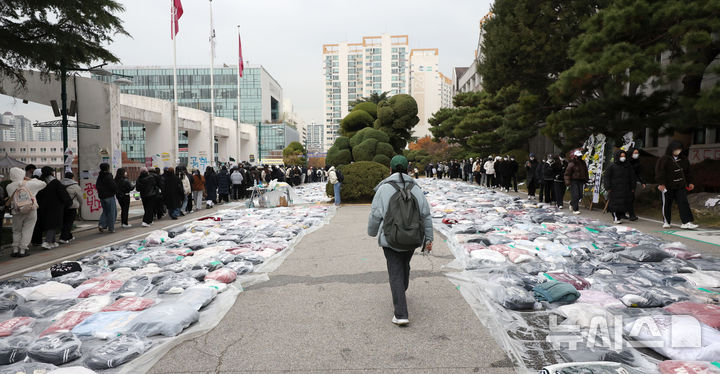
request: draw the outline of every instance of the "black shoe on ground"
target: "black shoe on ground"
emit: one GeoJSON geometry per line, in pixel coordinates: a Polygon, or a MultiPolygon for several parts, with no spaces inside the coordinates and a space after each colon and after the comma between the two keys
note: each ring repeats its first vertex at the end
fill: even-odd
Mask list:
{"type": "Polygon", "coordinates": [[[638,219],[639,218],[635,215],[632,216],[628,218],[631,221],[637,221],[638,219]]]}

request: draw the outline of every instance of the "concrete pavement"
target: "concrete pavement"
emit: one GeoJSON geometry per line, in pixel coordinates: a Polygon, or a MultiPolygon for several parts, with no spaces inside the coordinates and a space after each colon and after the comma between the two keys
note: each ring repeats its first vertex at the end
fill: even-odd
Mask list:
{"type": "Polygon", "coordinates": [[[264,372],[286,371],[293,372],[430,372],[453,373],[472,372],[515,373],[512,364],[454,286],[446,279],[442,266],[454,259],[438,234],[433,256],[426,258],[418,254],[413,258],[408,300],[411,325],[403,329],[391,323],[393,312],[384,256],[375,239],[367,236],[365,229],[370,206],[343,206],[330,223],[314,233],[306,236],[278,270],[270,274],[270,281],[250,287],[238,297],[235,305],[216,328],[204,336],[185,342],[173,349],[152,368],[151,373],[264,372]]]}

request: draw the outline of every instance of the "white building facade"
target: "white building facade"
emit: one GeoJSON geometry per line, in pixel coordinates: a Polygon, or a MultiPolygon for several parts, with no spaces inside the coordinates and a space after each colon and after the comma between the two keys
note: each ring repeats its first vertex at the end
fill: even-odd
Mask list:
{"type": "Polygon", "coordinates": [[[315,121],[311,121],[307,126],[307,136],[305,145],[307,150],[310,152],[323,152],[325,149],[324,144],[325,136],[324,125],[315,121]]]}
{"type": "Polygon", "coordinates": [[[369,96],[373,93],[380,94],[387,91],[389,95],[409,92],[409,44],[407,35],[397,35],[383,34],[379,36],[364,36],[361,43],[349,43],[345,42],[323,45],[323,65],[324,99],[323,103],[324,147],[326,151],[332,145],[339,134],[339,125],[342,118],[351,110],[350,103],[360,98],[369,96]]]}
{"type": "Polygon", "coordinates": [[[452,90],[451,80],[444,75],[439,70],[439,51],[436,49],[412,49],[410,55],[410,93],[416,101],[418,106],[418,116],[420,120],[418,124],[414,129],[413,136],[420,138],[426,136],[431,136],[429,120],[440,108],[451,107],[452,103],[452,90]]]}

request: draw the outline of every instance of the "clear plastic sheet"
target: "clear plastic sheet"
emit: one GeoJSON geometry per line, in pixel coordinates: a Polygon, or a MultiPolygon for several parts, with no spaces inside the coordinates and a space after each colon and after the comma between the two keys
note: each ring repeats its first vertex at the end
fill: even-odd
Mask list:
{"type": "MultiPolygon", "coordinates": [[[[336,210],[331,206],[311,205],[272,209],[246,209],[240,204],[235,204],[239,209],[227,209],[216,212],[209,219],[182,223],[166,229],[153,232],[145,238],[103,248],[79,260],[83,270],[52,278],[49,269],[0,283],[0,324],[14,317],[31,317],[35,322],[28,327],[12,331],[12,336],[0,337],[0,348],[11,343],[22,351],[32,344],[50,346],[47,339],[60,336],[70,338],[53,340],[68,347],[68,358],[75,357],[74,342],[79,342],[80,359],[60,364],[62,370],[75,368],[92,357],[101,372],[135,373],[148,371],[160,357],[182,341],[193,338],[217,326],[236,301],[242,288],[269,280],[268,273],[277,268],[304,236],[327,223],[336,210]],[[24,288],[41,292],[39,300],[26,300],[15,291],[24,288]],[[223,278],[228,284],[206,277],[209,273],[222,269],[218,274],[231,275],[236,279],[223,278]],[[134,332],[145,345],[141,350],[138,340],[120,341],[134,332]],[[43,337],[38,335],[55,324],[61,328],[43,337]],[[76,323],[82,313],[90,314],[80,322],[76,323]],[[101,361],[108,357],[113,356],[111,363],[101,361]],[[73,317],[72,323],[63,320],[73,317]]],[[[0,373],[9,366],[0,363],[0,373]]],[[[56,360],[50,355],[45,361],[56,360]]]]}
{"type": "MultiPolygon", "coordinates": [[[[544,368],[560,373],[658,373],[658,363],[672,357],[664,356],[673,351],[653,352],[625,328],[627,323],[643,317],[668,317],[674,305],[681,305],[685,302],[719,304],[720,297],[720,261],[714,258],[704,258],[686,246],[676,243],[668,243],[627,226],[609,226],[582,216],[569,215],[549,205],[511,197],[493,190],[453,181],[425,179],[419,181],[430,203],[435,227],[445,238],[455,259],[445,267],[461,271],[447,274],[483,323],[522,373],[536,372],[544,368]],[[533,304],[528,296],[533,288],[546,287],[552,281],[563,281],[581,296],[577,301],[548,302],[536,297],[533,304]],[[493,251],[505,257],[504,261],[487,251],[493,251]],[[528,256],[516,261],[519,255],[528,256]]],[[[714,354],[714,345],[707,345],[702,354],[714,354]]],[[[703,312],[683,309],[682,315],[703,312]]]]}

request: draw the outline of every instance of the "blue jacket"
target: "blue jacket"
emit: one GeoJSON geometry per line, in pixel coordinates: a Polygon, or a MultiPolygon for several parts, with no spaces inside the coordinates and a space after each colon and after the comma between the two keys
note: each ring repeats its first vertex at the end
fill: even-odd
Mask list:
{"type": "Polygon", "coordinates": [[[382,222],[385,216],[390,199],[396,191],[392,186],[386,183],[393,181],[402,184],[403,178],[406,183],[410,183],[414,185],[411,192],[417,200],[422,218],[424,223],[425,241],[433,241],[434,236],[433,231],[432,217],[429,205],[420,187],[416,184],[414,179],[406,174],[398,173],[394,173],[376,186],[368,223],[368,234],[371,236],[378,236],[378,244],[382,247],[389,247],[386,239],[382,231],[382,222]]]}

